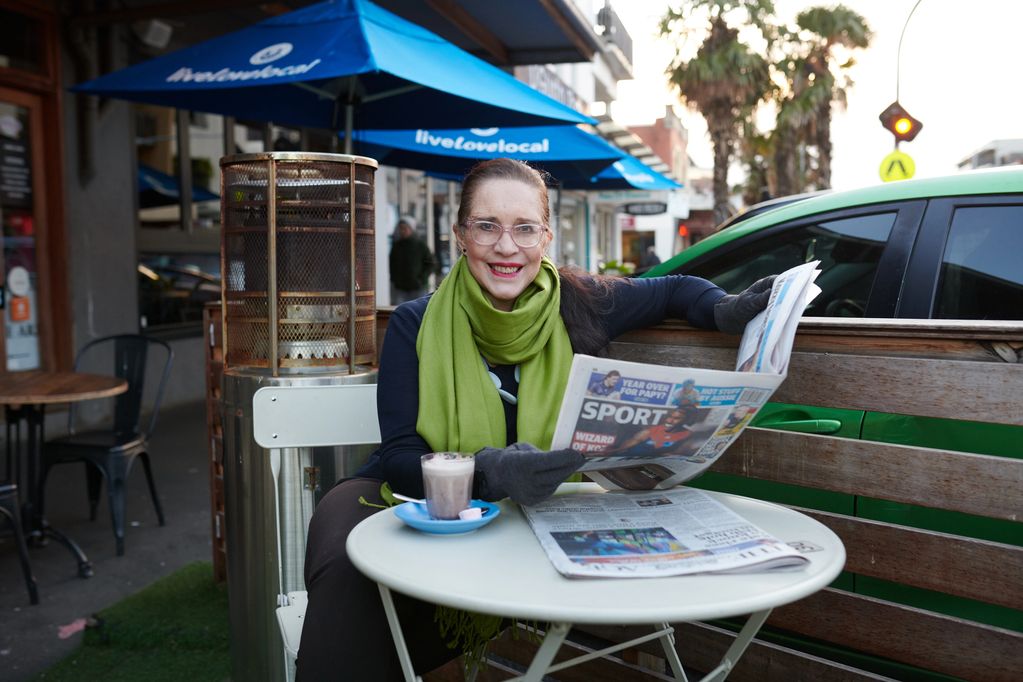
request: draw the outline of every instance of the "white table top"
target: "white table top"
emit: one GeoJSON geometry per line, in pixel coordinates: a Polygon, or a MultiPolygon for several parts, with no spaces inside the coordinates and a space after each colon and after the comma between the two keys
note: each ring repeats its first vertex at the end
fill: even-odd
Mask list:
{"type": "MultiPolygon", "coordinates": [[[[696,575],[665,578],[568,579],[558,573],[544,553],[518,506],[507,500],[501,503],[502,514],[494,521],[471,534],[450,536],[431,535],[407,527],[388,509],[360,523],[348,536],[347,552],[358,569],[373,580],[397,592],[431,602],[473,611],[537,621],[622,625],[701,620],[737,616],[793,602],[826,586],[840,573],[845,561],[845,550],[838,537],[825,526],[807,516],[778,505],[725,493],[711,493],[716,499],[784,542],[805,541],[823,549],[806,554],[811,563],[795,571],[725,575],[696,575]]],[[[562,487],[568,495],[572,489],[592,491],[594,487],[566,484],[562,487]]]]}

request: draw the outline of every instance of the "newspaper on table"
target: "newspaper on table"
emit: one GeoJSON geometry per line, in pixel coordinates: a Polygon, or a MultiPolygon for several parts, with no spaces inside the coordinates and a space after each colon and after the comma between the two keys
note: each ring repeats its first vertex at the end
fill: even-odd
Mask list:
{"type": "Polygon", "coordinates": [[[796,328],[805,306],[821,291],[813,284],[819,260],[790,269],[775,279],[767,308],[748,324],[740,344],[736,371],[729,371],[663,366],[582,355],[574,357],[552,444],[553,449],[572,448],[587,456],[580,470],[604,488],[638,490],[667,489],[694,478],[708,468],[740,434],[785,378],[796,328]]]}
{"type": "Polygon", "coordinates": [[[557,571],[568,577],[659,577],[700,573],[734,573],[756,571],[797,569],[809,561],[797,549],[774,538],[701,490],[690,488],[676,488],[671,490],[639,492],[605,492],[557,495],[537,505],[522,507],[527,519],[557,571]]]}

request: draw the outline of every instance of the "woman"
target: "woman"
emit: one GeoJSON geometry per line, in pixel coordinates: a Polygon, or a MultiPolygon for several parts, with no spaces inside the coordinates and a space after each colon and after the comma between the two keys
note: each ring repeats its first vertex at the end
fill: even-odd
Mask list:
{"type": "MultiPolygon", "coordinates": [[[[543,500],[582,463],[582,455],[571,450],[548,452],[573,352],[599,354],[617,334],[679,317],[698,327],[737,332],[766,305],[771,277],[732,297],[706,280],[682,275],[642,280],[602,279],[559,270],[544,256],[551,240],[547,191],[543,176],[524,163],[506,158],[478,163],[465,178],[454,236],[462,255],[434,294],[399,306],[391,316],[380,359],[378,406],[382,444],[355,478],[342,481],[318,504],[309,528],[305,573],[309,598],[298,661],[298,680],[401,680],[401,673],[376,586],[350,565],[343,546],[352,527],[384,505],[380,487],[385,480],[394,491],[418,497],[423,495],[420,455],[435,451],[476,452],[474,497],[532,504],[543,500]]],[[[395,594],[401,624],[417,673],[426,672],[459,655],[440,638],[432,605],[395,594]]]]}

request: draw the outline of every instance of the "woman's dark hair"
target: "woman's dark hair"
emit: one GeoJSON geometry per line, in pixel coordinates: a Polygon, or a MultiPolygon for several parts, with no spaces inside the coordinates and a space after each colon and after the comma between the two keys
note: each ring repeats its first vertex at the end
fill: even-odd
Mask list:
{"type": "MultiPolygon", "coordinates": [[[[560,312],[575,352],[591,355],[603,355],[611,339],[601,322],[602,316],[611,309],[613,290],[612,282],[617,279],[609,276],[592,275],[572,266],[559,267],[561,290],[560,312]]],[[[630,284],[631,280],[620,280],[630,284]]]]}
{"type": "Polygon", "coordinates": [[[478,187],[485,181],[495,179],[508,179],[520,181],[537,189],[540,205],[542,219],[545,226],[549,226],[550,214],[547,186],[547,174],[519,160],[507,158],[496,158],[480,162],[473,166],[463,179],[460,203],[457,218],[459,227],[465,224],[471,216],[471,210],[478,187]]]}

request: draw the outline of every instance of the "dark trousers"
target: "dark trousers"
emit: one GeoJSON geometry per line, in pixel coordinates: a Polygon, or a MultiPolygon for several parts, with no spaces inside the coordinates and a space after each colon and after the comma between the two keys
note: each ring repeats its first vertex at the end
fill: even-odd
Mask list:
{"type": "MultiPolygon", "coordinates": [[[[297,665],[297,681],[302,682],[319,682],[333,680],[376,682],[399,681],[404,680],[376,583],[361,575],[346,555],[345,543],[349,533],[360,521],[381,510],[358,503],[360,495],[373,504],[384,504],[379,494],[380,481],[356,478],[341,482],[320,501],[310,522],[305,563],[305,580],[309,598],[303,629],[297,665]]],[[[460,652],[448,648],[439,635],[438,626],[434,621],[435,605],[392,592],[405,639],[418,675],[428,672],[455,658],[460,652]]]]}

